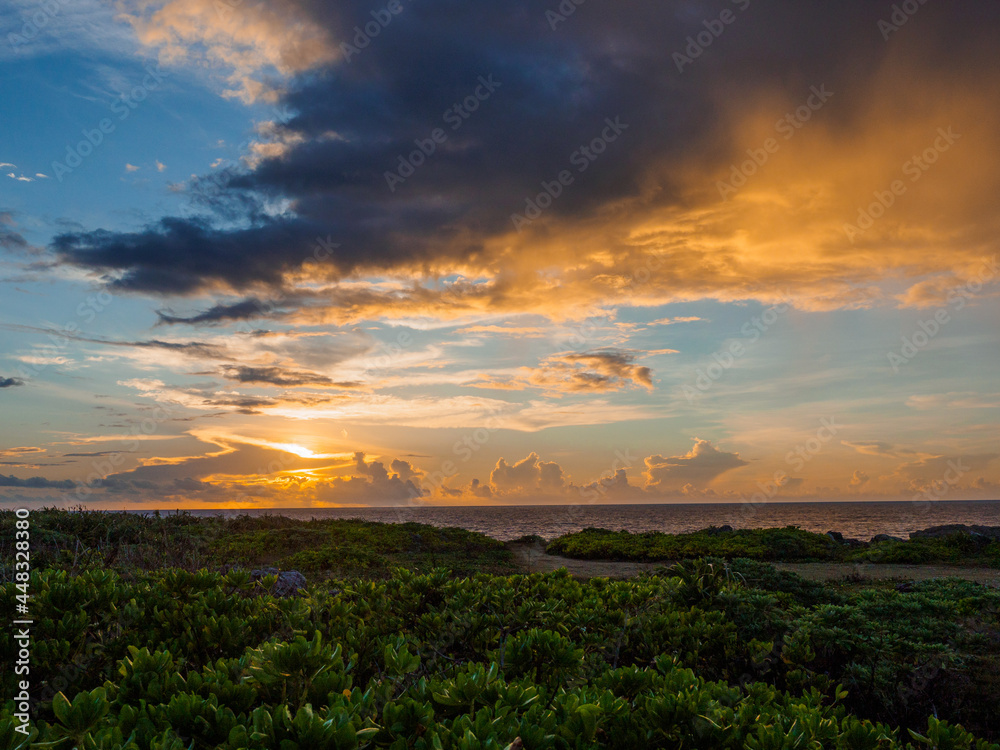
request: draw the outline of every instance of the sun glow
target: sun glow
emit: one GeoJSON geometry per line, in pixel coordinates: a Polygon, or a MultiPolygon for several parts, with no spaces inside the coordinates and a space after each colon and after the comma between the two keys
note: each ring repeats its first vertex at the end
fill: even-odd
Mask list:
{"type": "Polygon", "coordinates": [[[292,443],[275,443],[270,446],[276,449],[291,453],[300,457],[309,459],[318,458],[325,458],[330,456],[318,455],[312,450],[300,445],[292,443]]]}

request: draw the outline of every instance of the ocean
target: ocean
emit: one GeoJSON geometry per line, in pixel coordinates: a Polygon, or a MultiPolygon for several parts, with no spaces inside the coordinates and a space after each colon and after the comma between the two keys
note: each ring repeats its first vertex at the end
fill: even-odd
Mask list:
{"type": "Polygon", "coordinates": [[[394,523],[417,522],[442,527],[458,527],[483,533],[505,542],[531,533],[549,540],[560,535],[592,527],[635,532],[658,531],[670,533],[690,532],[712,526],[730,525],[735,528],[763,528],[793,526],[820,533],[839,531],[846,537],[869,541],[875,534],[883,533],[906,538],[910,532],[938,525],[957,523],[971,525],[1000,526],[1000,501],[988,501],[782,503],[748,504],[541,505],[517,506],[359,508],[279,508],[244,510],[208,510],[190,511],[195,515],[281,515],[299,519],[350,518],[394,523]]]}

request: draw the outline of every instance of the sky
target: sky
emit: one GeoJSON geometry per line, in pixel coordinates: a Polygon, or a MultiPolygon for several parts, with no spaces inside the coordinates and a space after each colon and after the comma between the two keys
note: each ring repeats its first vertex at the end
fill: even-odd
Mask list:
{"type": "Polygon", "coordinates": [[[491,4],[435,0],[115,0],[1,0],[0,62],[0,504],[107,509],[1000,499],[1000,264],[1000,129],[1000,5],[969,1],[843,2],[520,0],[491,4]]]}

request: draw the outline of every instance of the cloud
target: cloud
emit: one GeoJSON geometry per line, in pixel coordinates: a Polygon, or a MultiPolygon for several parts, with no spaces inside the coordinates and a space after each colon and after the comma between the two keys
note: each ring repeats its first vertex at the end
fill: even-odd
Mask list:
{"type": "Polygon", "coordinates": [[[871,477],[866,472],[859,470],[855,470],[849,482],[849,487],[859,490],[870,481],[871,477]]]}
{"type": "Polygon", "coordinates": [[[12,252],[23,253],[32,250],[31,246],[27,241],[15,228],[17,224],[14,217],[10,212],[0,211],[0,248],[12,252]]]}
{"type": "Polygon", "coordinates": [[[573,353],[561,355],[562,362],[572,366],[577,365],[583,368],[583,373],[577,372],[573,373],[574,380],[579,384],[584,384],[582,390],[590,389],[594,383],[599,384],[599,390],[625,383],[642,386],[648,390],[653,390],[652,373],[649,367],[634,365],[637,353],[620,350],[605,350],[596,352],[573,353]]]}
{"type": "Polygon", "coordinates": [[[174,315],[166,311],[157,311],[160,322],[166,324],[186,324],[193,325],[216,324],[247,320],[270,313],[275,306],[254,297],[227,304],[220,304],[202,312],[187,317],[174,315]]]}
{"type": "Polygon", "coordinates": [[[40,469],[54,464],[42,464],[26,461],[24,457],[33,456],[42,453],[47,453],[46,449],[32,446],[23,446],[0,450],[0,457],[5,458],[13,458],[18,460],[4,461],[0,461],[0,465],[10,466],[29,469],[40,469]]]}
{"type": "Polygon", "coordinates": [[[640,306],[698,299],[773,301],[776,289],[791,289],[794,304],[810,310],[878,305],[888,290],[973,278],[1000,225],[988,199],[1000,185],[1000,135],[987,126],[1000,106],[999,72],[990,64],[999,32],[980,15],[954,5],[921,8],[923,23],[885,43],[877,32],[858,40],[857,27],[876,28],[879,10],[858,0],[825,7],[811,15],[760,6],[739,19],[741,30],[679,74],[661,31],[668,28],[679,46],[701,23],[678,2],[626,2],[614,20],[579,15],[553,35],[531,2],[516,0],[508,12],[431,1],[412,8],[350,63],[337,50],[371,9],[357,0],[332,6],[305,0],[224,12],[194,0],[176,0],[131,14],[140,39],[173,63],[204,63],[236,76],[235,90],[248,97],[262,64],[277,71],[272,93],[290,115],[274,120],[247,162],[223,175],[216,217],[167,217],[137,232],[66,232],[51,246],[64,262],[106,275],[114,288],[163,295],[271,288],[286,291],[310,284],[330,321],[412,314],[454,319],[470,312],[532,312],[559,317],[601,305],[640,306]],[[575,169],[570,156],[617,117],[629,127],[529,228],[517,233],[509,218],[562,169],[575,169]],[[874,226],[852,242],[843,230],[887,186],[950,125],[962,137],[874,226]],[[414,141],[441,126],[449,139],[393,193],[384,180],[414,148],[414,141]],[[724,201],[717,186],[770,137],[781,146],[738,192],[724,201]],[[474,91],[484,71],[501,84],[489,100],[454,132],[441,114],[474,91]],[[788,139],[775,126],[822,85],[834,93],[830,101],[788,139]],[[403,285],[396,292],[342,285],[365,275],[393,278],[403,285]],[[318,237],[340,244],[323,263],[310,265],[318,237]],[[915,116],[907,105],[916,95],[929,104],[915,116]],[[288,205],[279,215],[261,210],[263,203],[288,205]],[[732,70],[747,71],[738,90],[732,86],[732,70]],[[779,252],[790,246],[804,249],[791,260],[779,252]],[[430,283],[448,276],[455,284],[430,283]]]}
{"type": "Polygon", "coordinates": [[[342,397],[308,393],[284,394],[277,397],[261,396],[233,391],[220,391],[214,388],[184,388],[166,385],[160,380],[139,378],[119,382],[119,384],[137,389],[145,396],[150,397],[161,403],[171,404],[201,411],[214,411],[221,410],[250,415],[270,413],[302,419],[313,419],[320,408],[332,408],[342,397]]]}
{"type": "Polygon", "coordinates": [[[946,483],[955,485],[970,472],[985,470],[1000,454],[994,453],[985,454],[945,455],[928,456],[901,465],[896,469],[895,476],[905,481],[910,489],[917,491],[946,483]]]}
{"type": "Polygon", "coordinates": [[[666,457],[659,455],[650,456],[645,459],[647,486],[658,490],[679,489],[689,484],[697,488],[703,488],[724,473],[748,465],[738,454],[721,451],[706,440],[696,439],[693,448],[687,453],[681,456],[666,457]]]}
{"type": "Polygon", "coordinates": [[[698,317],[688,316],[690,317],[682,317],[664,318],[652,321],[647,325],[654,326],[666,326],[680,323],[705,321],[705,319],[698,317]]]}
{"type": "Polygon", "coordinates": [[[422,474],[407,462],[396,459],[392,463],[392,474],[381,461],[366,462],[364,452],[356,452],[355,457],[355,469],[362,476],[338,477],[319,483],[314,491],[318,501],[346,505],[370,505],[391,506],[409,504],[421,500],[427,492],[418,485],[422,474]]]}
{"type": "Polygon", "coordinates": [[[501,494],[522,490],[536,490],[544,492],[559,491],[565,486],[564,470],[556,463],[542,461],[537,453],[532,452],[525,458],[513,464],[509,464],[503,457],[499,459],[490,476],[490,484],[494,491],[501,494]]]}
{"type": "Polygon", "coordinates": [[[163,163],[158,160],[155,161],[155,166],[158,172],[162,172],[166,170],[167,166],[163,163]]]}
{"type": "Polygon", "coordinates": [[[41,477],[33,477],[26,479],[22,479],[12,476],[7,476],[0,474],[0,487],[30,488],[35,489],[49,488],[60,489],[72,489],[75,485],[72,480],[52,480],[41,477]]]}
{"type": "Polygon", "coordinates": [[[69,453],[63,454],[63,458],[76,457],[86,457],[90,458],[97,457],[101,457],[113,455],[120,455],[122,451],[97,451],[95,452],[87,452],[69,453]]]}
{"type": "Polygon", "coordinates": [[[639,387],[653,391],[652,369],[635,364],[636,359],[641,356],[638,352],[615,349],[605,350],[579,353],[565,352],[546,358],[540,366],[535,368],[522,368],[514,375],[487,376],[468,384],[480,388],[510,390],[522,390],[528,388],[538,388],[557,393],[601,393],[621,390],[628,387],[639,387]]]}
{"type": "Polygon", "coordinates": [[[955,392],[940,394],[913,395],[907,399],[906,403],[909,407],[920,410],[943,409],[983,409],[1000,408],[1000,394],[994,393],[955,392]]]}
{"type": "Polygon", "coordinates": [[[510,336],[525,337],[542,337],[548,335],[551,331],[547,328],[536,326],[516,326],[494,325],[473,325],[456,330],[456,335],[473,335],[494,334],[510,336]]]}
{"type": "MultiPolygon", "coordinates": [[[[25,363],[40,366],[71,366],[75,364],[75,361],[65,356],[52,354],[37,353],[35,354],[17,355],[15,358],[25,363]]],[[[46,348],[41,347],[35,350],[37,352],[45,352],[46,348]]]]}
{"type": "Polygon", "coordinates": [[[0,389],[15,387],[25,385],[25,381],[21,379],[17,378],[7,377],[0,377],[0,389]]]}
{"type": "Polygon", "coordinates": [[[0,450],[0,456],[10,456],[34,453],[42,453],[47,452],[45,448],[33,446],[24,446],[18,447],[0,450]]]}
{"type": "Polygon", "coordinates": [[[162,4],[130,3],[135,10],[124,17],[132,23],[140,43],[158,51],[161,64],[222,69],[229,87],[223,94],[250,102],[259,98],[274,99],[277,93],[269,75],[275,73],[285,76],[304,71],[335,58],[337,49],[326,28],[316,22],[299,3],[288,0],[255,5],[222,2],[209,4],[196,0],[169,0],[162,4]]]}
{"type": "Polygon", "coordinates": [[[333,387],[346,389],[361,386],[356,382],[336,382],[329,377],[318,373],[273,367],[253,367],[232,365],[223,368],[223,377],[241,383],[290,387],[307,386],[314,386],[333,387]]]}
{"type": "Polygon", "coordinates": [[[139,170],[140,168],[139,166],[133,165],[129,163],[126,163],[125,168],[127,172],[135,172],[139,170]]]}
{"type": "Polygon", "coordinates": [[[904,449],[899,449],[895,446],[889,443],[882,441],[852,441],[841,440],[842,444],[853,449],[859,453],[866,455],[894,458],[898,457],[902,453],[913,453],[913,451],[904,449]]]}

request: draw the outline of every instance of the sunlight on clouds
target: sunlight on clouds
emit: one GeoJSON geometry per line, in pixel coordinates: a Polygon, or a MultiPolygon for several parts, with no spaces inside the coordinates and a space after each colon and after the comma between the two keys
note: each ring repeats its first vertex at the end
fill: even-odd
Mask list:
{"type": "Polygon", "coordinates": [[[258,99],[277,100],[278,91],[272,82],[262,81],[258,76],[273,71],[282,76],[290,76],[335,59],[338,53],[326,30],[315,23],[293,2],[249,4],[231,0],[204,2],[200,0],[121,0],[122,17],[132,25],[140,43],[158,51],[161,63],[167,65],[209,65],[225,70],[230,88],[222,94],[250,103],[258,99]]]}

